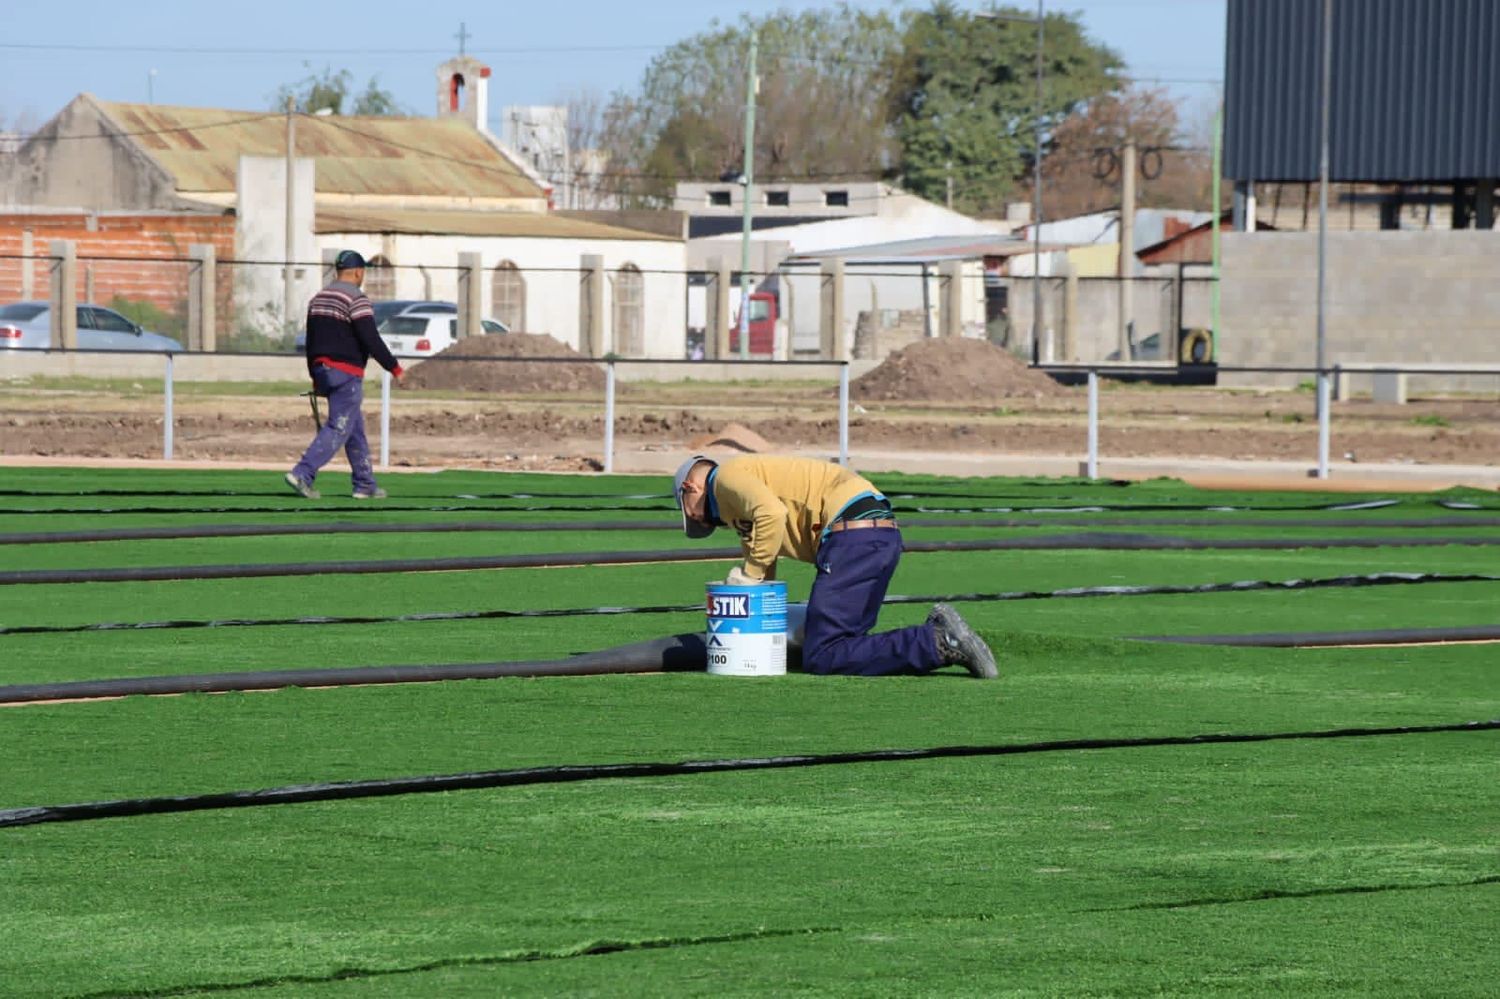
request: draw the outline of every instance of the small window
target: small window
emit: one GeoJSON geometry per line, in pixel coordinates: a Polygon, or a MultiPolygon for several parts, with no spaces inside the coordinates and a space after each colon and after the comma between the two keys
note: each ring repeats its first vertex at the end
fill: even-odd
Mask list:
{"type": "Polygon", "coordinates": [[[393,335],[420,335],[425,334],[427,327],[427,318],[419,316],[403,316],[390,317],[381,329],[382,333],[393,335]]]}
{"type": "Polygon", "coordinates": [[[5,320],[17,322],[26,322],[34,319],[48,309],[47,305],[24,303],[18,303],[0,307],[0,320],[5,320]]]}
{"type": "Polygon", "coordinates": [[[761,322],[770,318],[770,301],[760,298],[751,298],[750,307],[749,321],[754,322],[761,322]]]}
{"type": "Polygon", "coordinates": [[[96,307],[90,310],[94,316],[93,328],[114,332],[136,332],[136,326],[124,316],[107,309],[96,307]]]}
{"type": "Polygon", "coordinates": [[[731,192],[728,190],[714,190],[708,192],[708,202],[710,206],[721,207],[727,207],[731,205],[731,192]]]}
{"type": "Polygon", "coordinates": [[[789,192],[785,190],[766,191],[766,204],[771,207],[789,207],[789,192]]]}
{"type": "Polygon", "coordinates": [[[830,207],[849,207],[849,195],[847,190],[825,191],[825,206],[830,207]]]}

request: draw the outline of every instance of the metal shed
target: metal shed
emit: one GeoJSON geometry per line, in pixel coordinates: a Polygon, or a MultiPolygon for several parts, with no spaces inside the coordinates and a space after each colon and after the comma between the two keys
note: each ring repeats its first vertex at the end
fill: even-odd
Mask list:
{"type": "MultiPolygon", "coordinates": [[[[1495,178],[1500,177],[1500,4],[1492,0],[1332,0],[1330,119],[1330,178],[1333,182],[1391,184],[1387,198],[1410,204],[1437,197],[1454,204],[1454,227],[1492,227],[1495,178]]],[[[1252,195],[1255,182],[1312,182],[1318,179],[1323,2],[1319,0],[1229,0],[1227,29],[1224,168],[1241,198],[1252,195]]]]}

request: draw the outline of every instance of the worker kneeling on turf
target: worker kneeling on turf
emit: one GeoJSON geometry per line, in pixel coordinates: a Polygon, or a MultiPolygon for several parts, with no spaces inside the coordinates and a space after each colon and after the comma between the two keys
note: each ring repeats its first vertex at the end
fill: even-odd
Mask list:
{"type": "Polygon", "coordinates": [[[732,585],[758,584],[774,579],[777,560],[783,555],[814,564],[818,568],[808,601],[802,657],[805,671],[821,674],[884,675],[926,673],[947,664],[963,664],[975,678],[996,678],[997,670],[992,651],[951,606],[936,604],[922,625],[871,634],[903,546],[890,503],[870,482],[840,466],[807,458],[754,455],[730,459],[721,464],[699,454],[680,465],[673,488],[688,538],[705,538],[719,526],[731,526],[739,534],[745,562],[731,570],[725,582],[732,585]]]}

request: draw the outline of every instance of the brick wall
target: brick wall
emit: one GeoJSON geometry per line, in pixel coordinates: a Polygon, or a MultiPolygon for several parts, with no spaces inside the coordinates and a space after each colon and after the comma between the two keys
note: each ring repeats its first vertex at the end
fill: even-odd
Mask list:
{"type": "MultiPolygon", "coordinates": [[[[186,262],[190,244],[213,244],[220,259],[233,257],[235,222],[232,216],[197,214],[107,214],[92,217],[81,213],[0,214],[0,303],[22,298],[24,268],[30,266],[33,278],[32,297],[45,300],[50,295],[50,261],[45,259],[20,260],[23,230],[32,230],[34,257],[47,257],[51,240],[73,240],[78,260],[78,302],[93,301],[107,305],[117,296],[153,305],[167,313],[180,314],[185,310],[191,264],[186,262]]],[[[219,268],[216,295],[227,306],[231,289],[228,268],[219,268]]]]}

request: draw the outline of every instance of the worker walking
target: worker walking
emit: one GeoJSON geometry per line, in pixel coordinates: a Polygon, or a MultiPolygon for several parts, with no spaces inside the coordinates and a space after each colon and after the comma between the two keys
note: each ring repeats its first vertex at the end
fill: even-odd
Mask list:
{"type": "Polygon", "coordinates": [[[976,678],[989,679],[998,676],[992,651],[951,606],[936,604],[922,625],[871,634],[903,547],[890,502],[866,480],[841,466],[808,458],[754,455],[732,458],[721,464],[699,454],[682,463],[674,478],[674,493],[688,538],[705,538],[719,526],[731,526],[739,535],[745,560],[727,574],[726,584],[756,584],[774,579],[778,557],[787,556],[816,565],[817,572],[808,601],[802,657],[804,669],[813,673],[875,676],[929,672],[946,664],[962,664],[976,678]]]}
{"type": "Polygon", "coordinates": [[[365,274],[365,261],[359,253],[344,249],[335,259],[336,280],[315,295],[308,306],[305,352],[315,394],[329,398],[328,417],[296,466],[284,478],[290,487],[305,498],[316,499],[320,494],[314,487],[316,474],[342,447],[351,466],[353,499],[383,498],[387,493],[376,484],[362,412],[363,375],[370,357],[399,379],[405,373],[376,331],[373,308],[361,288],[365,274]]]}

